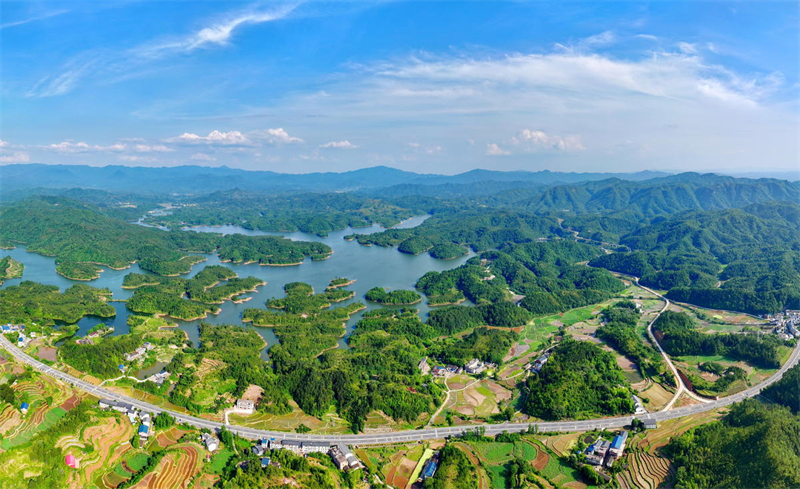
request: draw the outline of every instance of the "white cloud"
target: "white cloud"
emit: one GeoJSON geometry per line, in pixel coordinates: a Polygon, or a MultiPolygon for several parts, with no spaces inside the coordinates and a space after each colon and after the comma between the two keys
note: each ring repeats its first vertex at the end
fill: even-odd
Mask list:
{"type": "Polygon", "coordinates": [[[0,156],[0,163],[26,163],[30,161],[30,155],[26,152],[15,152],[9,155],[0,156]]]}
{"type": "Polygon", "coordinates": [[[659,39],[657,36],[648,34],[639,34],[635,36],[634,37],[651,41],[658,41],[659,39]]]}
{"type": "Polygon", "coordinates": [[[284,18],[295,9],[296,5],[287,5],[268,11],[249,11],[227,14],[222,18],[216,20],[210,25],[181,38],[173,39],[165,39],[136,48],[135,52],[145,57],[158,57],[177,52],[188,52],[209,45],[227,45],[232,37],[235,30],[246,25],[254,25],[277,20],[284,18]]]}
{"type": "Polygon", "coordinates": [[[77,88],[79,84],[88,79],[95,81],[124,80],[132,76],[138,76],[148,71],[149,65],[157,61],[192,52],[199,48],[228,45],[235,31],[246,25],[254,25],[281,19],[292,13],[296,5],[286,5],[269,10],[252,9],[230,13],[212,20],[207,26],[182,37],[161,38],[127,49],[112,50],[106,49],[94,49],[85,51],[67,60],[56,73],[41,78],[27,93],[27,97],[51,97],[65,94],[77,88]]]}
{"type": "Polygon", "coordinates": [[[581,46],[590,47],[606,46],[612,44],[616,42],[617,38],[614,32],[610,31],[605,31],[603,32],[583,39],[580,43],[581,46]]]}
{"type": "Polygon", "coordinates": [[[430,147],[425,150],[426,153],[430,155],[441,153],[443,149],[442,147],[438,145],[433,145],[435,146],[430,147]]]}
{"type": "Polygon", "coordinates": [[[511,155],[510,151],[504,150],[498,146],[499,145],[495,143],[491,143],[487,145],[485,154],[490,156],[511,155]]]}
{"type": "Polygon", "coordinates": [[[359,146],[353,144],[347,140],[340,141],[333,141],[320,145],[320,148],[335,149],[355,149],[359,147],[359,146]]]}
{"type": "Polygon", "coordinates": [[[128,155],[121,155],[117,158],[120,160],[130,162],[152,162],[158,160],[152,156],[128,155]]]}
{"type": "Polygon", "coordinates": [[[166,139],[165,142],[174,143],[218,145],[224,146],[233,145],[248,145],[252,143],[246,136],[239,131],[233,131],[225,132],[217,130],[213,130],[206,136],[202,136],[192,133],[184,133],[175,137],[166,139]]]}
{"type": "MultiPolygon", "coordinates": [[[[411,58],[403,62],[383,64],[376,67],[371,82],[382,97],[390,97],[400,89],[411,90],[473,90],[476,95],[470,98],[473,105],[491,96],[501,98],[505,96],[517,98],[521,94],[552,100],[559,96],[566,101],[582,96],[590,100],[599,98],[629,97],[635,94],[675,100],[708,100],[707,80],[713,80],[717,90],[724,91],[727,95],[724,99],[737,104],[755,105],[777,87],[769,75],[759,75],[743,78],[721,66],[707,63],[700,56],[683,53],[658,52],[635,60],[620,60],[593,53],[568,51],[548,54],[510,54],[501,58],[411,58]]],[[[438,102],[434,99],[431,103],[446,104],[446,100],[438,102]]],[[[719,101],[723,97],[711,96],[719,101]]]]}
{"type": "Polygon", "coordinates": [[[678,42],[676,45],[681,52],[685,54],[693,55],[698,53],[696,45],[691,43],[683,42],[678,42]]]}
{"type": "Polygon", "coordinates": [[[68,10],[56,10],[32,17],[15,21],[13,21],[0,25],[0,29],[4,29],[7,28],[26,24],[32,22],[49,18],[63,14],[68,12],[68,10]]]}
{"type": "Polygon", "coordinates": [[[289,135],[283,128],[272,128],[270,129],[254,131],[247,134],[251,137],[261,139],[272,144],[287,144],[304,143],[303,139],[289,135]]]}
{"type": "Polygon", "coordinates": [[[136,144],[133,148],[134,151],[139,152],[173,152],[174,150],[166,146],[162,145],[158,145],[136,144]]]}
{"type": "Polygon", "coordinates": [[[202,153],[194,153],[190,158],[191,160],[198,161],[216,161],[216,157],[213,156],[208,154],[202,153]]]}
{"type": "Polygon", "coordinates": [[[580,137],[576,135],[570,135],[563,137],[556,135],[549,135],[542,131],[537,130],[523,129],[518,135],[511,138],[511,144],[523,147],[524,150],[529,151],[551,150],[572,152],[577,151],[583,151],[586,149],[583,144],[580,137]]]}
{"type": "Polygon", "coordinates": [[[10,144],[6,141],[2,140],[0,140],[0,148],[3,148],[8,146],[10,144]]]}

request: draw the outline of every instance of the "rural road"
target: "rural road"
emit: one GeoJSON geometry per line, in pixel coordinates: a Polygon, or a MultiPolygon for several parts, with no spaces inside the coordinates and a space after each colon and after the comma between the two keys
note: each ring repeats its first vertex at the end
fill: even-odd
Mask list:
{"type": "MultiPolygon", "coordinates": [[[[272,431],[236,426],[226,426],[230,431],[250,439],[268,438],[337,443],[352,445],[371,445],[437,439],[457,435],[480,426],[484,427],[487,435],[496,435],[504,431],[513,432],[526,431],[531,424],[524,423],[505,423],[449,427],[444,427],[371,434],[328,435],[322,434],[299,434],[288,432],[272,431]]],[[[738,393],[715,401],[637,416],[630,416],[589,420],[545,422],[533,423],[541,432],[565,432],[620,428],[631,423],[633,418],[663,421],[707,411],[728,405],[759,394],[763,388],[779,380],[786,371],[800,360],[800,341],[786,363],[773,375],[760,384],[738,393]]],[[[6,339],[4,335],[0,335],[0,345],[18,360],[29,365],[44,374],[60,380],[95,396],[126,402],[140,409],[154,414],[165,412],[175,417],[180,422],[185,422],[198,428],[219,429],[223,424],[166,409],[116,393],[77,378],[46,365],[20,350],[6,339]]]]}

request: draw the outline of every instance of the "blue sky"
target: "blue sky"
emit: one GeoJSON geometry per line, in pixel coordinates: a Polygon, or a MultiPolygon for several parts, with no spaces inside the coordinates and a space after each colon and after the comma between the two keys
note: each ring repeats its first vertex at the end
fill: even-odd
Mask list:
{"type": "Polygon", "coordinates": [[[134,2],[4,2],[0,3],[0,164],[29,162],[104,165],[175,166],[185,164],[216,165],[287,172],[340,171],[382,164],[419,172],[455,173],[472,169],[589,171],[682,170],[797,170],[800,159],[798,2],[439,2],[134,2]]]}

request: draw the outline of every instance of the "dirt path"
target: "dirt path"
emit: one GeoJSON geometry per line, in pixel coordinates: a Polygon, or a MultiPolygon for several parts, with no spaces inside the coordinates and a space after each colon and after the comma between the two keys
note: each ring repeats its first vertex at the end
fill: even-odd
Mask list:
{"type": "MultiPolygon", "coordinates": [[[[434,420],[440,413],[449,402],[451,393],[456,392],[462,391],[468,388],[476,383],[480,381],[480,379],[477,379],[472,382],[459,389],[452,390],[448,387],[445,400],[431,417],[426,425],[426,429],[430,427],[434,420]]],[[[444,385],[447,385],[446,380],[444,385]]]]}

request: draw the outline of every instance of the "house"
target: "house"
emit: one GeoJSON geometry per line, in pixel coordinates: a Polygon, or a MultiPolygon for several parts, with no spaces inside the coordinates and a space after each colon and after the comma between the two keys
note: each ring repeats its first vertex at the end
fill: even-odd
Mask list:
{"type": "Polygon", "coordinates": [[[269,440],[265,438],[266,439],[261,439],[260,442],[261,446],[266,449],[269,448],[269,440]]]}
{"type": "Polygon", "coordinates": [[[156,348],[155,347],[152,343],[148,342],[144,342],[146,343],[143,343],[142,348],[143,348],[147,351],[151,351],[156,348]]]}
{"type": "Polygon", "coordinates": [[[78,468],[78,464],[77,460],[74,455],[70,454],[65,457],[65,464],[71,468],[78,468]]]}
{"type": "Polygon", "coordinates": [[[138,414],[135,410],[131,410],[126,413],[131,423],[131,424],[135,424],[137,420],[138,416],[138,414]]]}
{"type": "Polygon", "coordinates": [[[286,449],[298,454],[302,454],[302,445],[300,441],[290,440],[283,440],[271,443],[271,449],[286,449]]]}
{"type": "Polygon", "coordinates": [[[101,398],[98,402],[99,407],[102,409],[108,409],[110,408],[123,413],[126,413],[134,410],[133,405],[123,402],[114,400],[106,399],[101,398]]]}
{"type": "Polygon", "coordinates": [[[609,449],[609,453],[615,457],[621,456],[624,452],[626,446],[626,442],[628,437],[628,432],[623,430],[620,434],[615,436],[613,440],[609,449]]]}
{"type": "Polygon", "coordinates": [[[432,375],[435,377],[445,377],[447,371],[444,367],[438,366],[432,368],[432,375]]]}
{"type": "Polygon", "coordinates": [[[349,469],[349,464],[347,459],[338,446],[332,446],[329,453],[335,466],[340,470],[345,470],[349,469]]]}
{"type": "Polygon", "coordinates": [[[118,367],[120,371],[124,373],[126,369],[126,366],[123,364],[119,364],[118,367]]]}
{"type": "Polygon", "coordinates": [[[236,409],[243,411],[249,414],[253,414],[255,411],[255,405],[253,401],[244,399],[239,399],[236,403],[236,409]]]}
{"type": "Polygon", "coordinates": [[[138,360],[142,358],[146,352],[147,351],[140,347],[136,349],[133,353],[125,353],[123,356],[126,361],[131,362],[138,360]]]}
{"type": "Polygon", "coordinates": [[[316,453],[327,453],[330,449],[330,443],[318,442],[303,442],[301,447],[301,451],[303,454],[316,453]]]}
{"type": "Polygon", "coordinates": [[[18,338],[18,347],[24,347],[25,345],[26,338],[25,337],[23,334],[20,334],[18,338]]]}
{"type": "Polygon", "coordinates": [[[204,444],[209,452],[214,452],[219,446],[219,442],[217,438],[212,435],[204,432],[201,436],[201,440],[204,444]]]}
{"type": "Polygon", "coordinates": [[[271,459],[268,457],[263,457],[265,458],[261,458],[261,467],[264,468],[270,465],[271,459]]]}
{"type": "Polygon", "coordinates": [[[587,458],[587,463],[598,466],[602,465],[611,444],[610,442],[599,437],[598,439],[586,449],[585,453],[587,458]]]}
{"type": "Polygon", "coordinates": [[[419,361],[418,368],[422,375],[426,375],[430,372],[431,368],[428,362],[428,361],[427,357],[426,357],[419,361]]]}
{"type": "Polygon", "coordinates": [[[350,470],[354,470],[364,468],[363,464],[359,461],[357,457],[352,453],[346,445],[341,444],[337,446],[341,452],[345,457],[347,461],[350,470]]]}
{"type": "Polygon", "coordinates": [[[260,457],[264,455],[265,451],[263,447],[259,444],[252,446],[251,449],[252,453],[257,457],[260,457]]]}
{"type": "Polygon", "coordinates": [[[151,422],[151,417],[150,413],[143,412],[140,416],[143,424],[147,426],[150,426],[151,422]]]}
{"type": "Polygon", "coordinates": [[[654,419],[645,419],[644,418],[643,423],[645,429],[656,429],[657,427],[657,421],[654,419]]]}
{"type": "Polygon", "coordinates": [[[168,379],[171,374],[170,373],[166,371],[162,371],[162,372],[157,373],[147,378],[147,380],[151,381],[155,383],[160,386],[168,379]]]}
{"type": "Polygon", "coordinates": [[[434,475],[438,467],[438,455],[435,455],[429,459],[425,464],[421,472],[420,478],[423,480],[430,478],[434,475]]]}
{"type": "Polygon", "coordinates": [[[29,404],[26,402],[22,402],[20,408],[20,410],[22,414],[26,414],[29,408],[29,404]]]}
{"type": "Polygon", "coordinates": [[[142,438],[146,438],[150,436],[149,426],[144,424],[139,427],[138,431],[138,435],[142,438]]]}
{"type": "Polygon", "coordinates": [[[640,414],[646,414],[647,410],[645,409],[641,400],[638,396],[634,395],[632,395],[632,399],[634,403],[635,409],[635,414],[639,415],[640,414]]]}
{"type": "Polygon", "coordinates": [[[483,362],[476,358],[474,358],[467,363],[464,367],[464,370],[469,374],[478,374],[483,371],[485,367],[483,362]]]}

